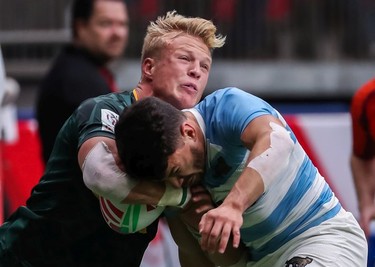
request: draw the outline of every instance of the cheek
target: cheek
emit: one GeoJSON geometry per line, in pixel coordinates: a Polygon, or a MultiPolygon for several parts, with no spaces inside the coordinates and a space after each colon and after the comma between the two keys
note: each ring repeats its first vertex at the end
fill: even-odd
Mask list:
{"type": "Polygon", "coordinates": [[[98,34],[100,34],[100,38],[104,41],[108,41],[113,40],[113,37],[116,36],[114,31],[108,30],[105,31],[98,34]]]}
{"type": "Polygon", "coordinates": [[[157,89],[160,94],[166,95],[169,93],[167,92],[172,92],[174,88],[174,82],[173,73],[164,71],[158,71],[153,73],[153,81],[155,88],[156,89],[157,89]]]}
{"type": "Polygon", "coordinates": [[[129,35],[129,30],[128,29],[124,29],[121,35],[123,39],[124,39],[127,43],[129,35]]]}
{"type": "Polygon", "coordinates": [[[98,46],[102,45],[105,41],[106,40],[107,40],[106,36],[103,32],[99,31],[94,31],[91,38],[91,41],[94,46],[98,46]]]}

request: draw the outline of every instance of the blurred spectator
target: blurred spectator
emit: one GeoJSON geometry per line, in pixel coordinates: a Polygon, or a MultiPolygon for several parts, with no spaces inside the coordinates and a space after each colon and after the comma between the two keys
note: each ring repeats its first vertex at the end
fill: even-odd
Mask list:
{"type": "MultiPolygon", "coordinates": [[[[5,73],[3,59],[1,49],[1,45],[0,48],[0,103],[2,103],[2,101],[4,93],[4,87],[5,77],[5,73]]],[[[0,122],[1,124],[1,120],[0,122]]]]}
{"type": "MultiPolygon", "coordinates": [[[[2,121],[0,117],[0,225],[1,223],[2,225],[4,217],[3,204],[4,197],[3,199],[3,184],[2,186],[3,180],[2,155],[2,135],[1,131],[2,127],[2,121]]],[[[1,49],[1,45],[0,48],[0,109],[4,93],[4,82],[5,78],[4,69],[3,59],[1,49]]]]}
{"type": "Polygon", "coordinates": [[[130,25],[130,31],[132,34],[132,41],[128,44],[127,51],[132,52],[131,56],[137,58],[138,58],[141,53],[141,49],[143,45],[144,34],[148,25],[150,21],[154,21],[159,15],[166,12],[161,12],[161,5],[160,0],[127,0],[126,2],[130,20],[133,22],[130,25]]]}
{"type": "Polygon", "coordinates": [[[226,45],[215,53],[218,53],[219,57],[222,53],[224,56],[231,55],[233,49],[233,40],[232,36],[234,36],[235,32],[233,23],[235,19],[236,15],[238,0],[213,0],[211,3],[211,17],[214,22],[224,35],[228,37],[226,41],[226,45]]]}
{"type": "Polygon", "coordinates": [[[267,50],[264,45],[267,37],[266,18],[266,12],[267,1],[261,0],[237,0],[236,13],[233,30],[235,34],[228,34],[228,39],[233,40],[236,44],[232,46],[233,57],[238,58],[250,57],[251,58],[264,58],[267,54],[267,50]]]}
{"type": "Polygon", "coordinates": [[[283,52],[286,41],[286,32],[289,25],[290,16],[291,0],[278,0],[256,1],[234,0],[213,0],[211,3],[211,9],[212,17],[216,24],[223,30],[224,34],[228,36],[228,40],[225,48],[221,49],[218,54],[225,53],[225,56],[240,58],[257,58],[261,59],[278,57],[283,52]]]}
{"type": "Polygon", "coordinates": [[[163,5],[165,11],[171,10],[175,10],[179,13],[186,16],[191,17],[195,17],[195,16],[204,18],[209,19],[211,18],[210,7],[210,2],[212,1],[192,0],[186,1],[176,0],[159,0],[162,7],[163,5]]]}
{"type": "Polygon", "coordinates": [[[291,52],[290,46],[291,42],[290,37],[290,32],[287,30],[290,26],[291,4],[291,0],[267,0],[266,12],[267,29],[268,31],[267,38],[265,46],[267,46],[270,56],[275,58],[280,57],[286,57],[290,56],[291,52]]]}
{"type": "Polygon", "coordinates": [[[1,138],[4,142],[9,143],[15,143],[18,139],[17,114],[17,109],[16,102],[19,96],[20,90],[20,86],[18,82],[14,79],[10,77],[5,77],[3,85],[3,95],[1,103],[0,119],[1,123],[1,138]]]}
{"type": "Polygon", "coordinates": [[[375,26],[374,28],[375,22],[375,1],[371,0],[362,0],[363,3],[364,1],[364,10],[366,11],[365,22],[365,29],[367,38],[369,53],[370,57],[375,58],[375,26]]]}
{"type": "Polygon", "coordinates": [[[352,145],[351,165],[353,177],[355,184],[357,193],[360,216],[359,221],[368,238],[370,235],[370,222],[375,219],[375,79],[372,79],[360,88],[358,90],[353,96],[351,106],[352,128],[352,145]]]}
{"type": "MultiPolygon", "coordinates": [[[[12,143],[16,141],[18,137],[17,118],[17,114],[16,101],[19,95],[20,89],[19,83],[14,79],[10,77],[6,77],[5,69],[1,51],[1,46],[0,48],[0,140],[8,143],[12,143]]],[[[1,155],[0,156],[0,160],[2,160],[1,155]]]]}
{"type": "Polygon", "coordinates": [[[77,0],[73,3],[71,27],[73,35],[72,43],[66,46],[58,56],[41,84],[37,99],[36,112],[39,128],[44,161],[47,162],[57,134],[64,122],[78,106],[85,99],[118,90],[111,72],[108,67],[108,63],[120,57],[123,53],[128,41],[129,23],[127,7],[123,0],[77,0]]]}
{"type": "Polygon", "coordinates": [[[317,51],[318,45],[320,45],[318,41],[319,37],[319,8],[319,0],[291,0],[291,15],[290,28],[292,36],[292,49],[294,56],[300,59],[315,59],[317,56],[317,51]]]}
{"type": "Polygon", "coordinates": [[[320,30],[321,34],[327,33],[335,38],[337,45],[337,49],[340,53],[340,56],[344,58],[363,58],[367,53],[365,26],[365,18],[366,10],[364,10],[363,0],[320,0],[321,8],[319,14],[323,14],[323,16],[318,17],[318,21],[324,21],[322,27],[320,30]]]}
{"type": "Polygon", "coordinates": [[[18,98],[20,90],[20,87],[18,83],[14,78],[6,77],[4,64],[2,56],[1,49],[0,50],[0,225],[6,216],[6,207],[5,192],[6,194],[5,185],[5,179],[6,175],[3,166],[5,165],[4,154],[5,145],[15,143],[18,139],[17,109],[16,105],[16,101],[18,98]]]}
{"type": "MultiPolygon", "coordinates": [[[[143,39],[143,33],[148,22],[168,10],[176,9],[182,14],[189,16],[197,15],[214,21],[228,38],[226,46],[217,53],[219,58],[234,59],[276,59],[283,58],[300,60],[367,59],[375,56],[375,0],[203,0],[192,0],[188,1],[174,0],[126,0],[131,22],[132,41],[127,48],[127,57],[138,58],[140,54],[140,49],[143,39]]],[[[16,24],[18,30],[57,29],[61,30],[64,26],[65,18],[62,14],[67,0],[41,1],[22,1],[22,10],[27,10],[21,20],[13,17],[11,12],[15,7],[13,1],[0,0],[2,15],[0,19],[0,30],[13,31],[16,24]],[[49,11],[47,16],[41,16],[41,6],[49,11]]],[[[3,53],[6,58],[50,58],[59,47],[60,43],[49,43],[41,44],[37,42],[39,37],[28,42],[3,43],[3,53]]]]}

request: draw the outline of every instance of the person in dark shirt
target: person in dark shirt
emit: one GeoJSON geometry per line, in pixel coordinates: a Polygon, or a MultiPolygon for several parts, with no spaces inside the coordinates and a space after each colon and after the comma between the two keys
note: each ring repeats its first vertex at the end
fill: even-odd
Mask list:
{"type": "Polygon", "coordinates": [[[100,95],[118,91],[111,73],[107,66],[112,61],[120,57],[123,53],[128,41],[129,21],[127,7],[123,0],[76,0],[72,7],[72,20],[71,24],[73,39],[59,54],[41,84],[38,93],[36,107],[36,116],[38,123],[43,156],[43,160],[47,162],[52,150],[58,132],[65,121],[83,100],[100,95]]]}

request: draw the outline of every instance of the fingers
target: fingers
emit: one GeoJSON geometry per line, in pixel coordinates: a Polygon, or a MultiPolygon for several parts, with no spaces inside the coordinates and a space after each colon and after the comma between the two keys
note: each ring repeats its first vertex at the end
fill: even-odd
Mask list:
{"type": "Polygon", "coordinates": [[[212,242],[212,236],[211,238],[212,232],[213,220],[208,218],[207,213],[204,215],[203,215],[201,220],[199,224],[199,232],[201,235],[201,247],[203,251],[208,251],[212,250],[209,245],[210,241],[210,237],[212,242]]]}
{"type": "Polygon", "coordinates": [[[201,246],[202,250],[207,251],[211,253],[218,251],[220,253],[224,253],[231,238],[231,245],[236,248],[239,247],[240,241],[240,228],[242,224],[242,214],[234,212],[225,208],[219,208],[213,209],[203,215],[201,220],[199,224],[199,231],[201,235],[201,246]]]}
{"type": "Polygon", "coordinates": [[[234,248],[238,248],[240,244],[240,230],[238,226],[237,228],[233,228],[232,234],[233,236],[233,241],[232,243],[234,248]]]}
{"type": "Polygon", "coordinates": [[[232,230],[232,229],[231,225],[227,224],[225,224],[222,229],[221,234],[217,235],[220,236],[221,236],[221,238],[217,240],[219,241],[218,250],[219,253],[224,253],[228,243],[229,237],[230,239],[230,234],[232,230]]]}
{"type": "Polygon", "coordinates": [[[191,188],[192,197],[191,199],[192,203],[192,207],[195,208],[195,212],[198,214],[202,214],[214,208],[214,204],[208,191],[202,186],[195,186],[191,188]]]}
{"type": "Polygon", "coordinates": [[[192,196],[188,204],[181,210],[180,217],[182,221],[193,228],[198,230],[198,225],[200,221],[203,214],[204,214],[215,207],[211,199],[211,197],[207,190],[202,186],[195,186],[190,188],[191,190],[192,196]]]}
{"type": "Polygon", "coordinates": [[[215,220],[206,214],[203,215],[200,223],[199,224],[199,228],[201,236],[201,246],[202,250],[207,251],[213,253],[217,251],[220,253],[224,253],[227,247],[229,241],[231,237],[231,233],[233,236],[233,240],[232,244],[236,249],[239,245],[240,241],[240,234],[239,227],[234,227],[231,222],[226,222],[223,220],[215,220]]]}

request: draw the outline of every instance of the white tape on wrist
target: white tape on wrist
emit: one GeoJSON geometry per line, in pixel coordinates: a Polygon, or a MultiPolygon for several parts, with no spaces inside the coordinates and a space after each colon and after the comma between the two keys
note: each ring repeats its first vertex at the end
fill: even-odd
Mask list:
{"type": "Polygon", "coordinates": [[[98,142],[90,151],[86,157],[82,168],[83,174],[83,179],[86,186],[96,194],[109,199],[112,201],[120,203],[123,199],[127,197],[130,191],[134,188],[137,183],[138,182],[132,179],[125,173],[119,169],[112,154],[107,145],[103,142],[98,142]]]}
{"type": "Polygon", "coordinates": [[[271,183],[283,172],[284,168],[288,165],[292,151],[294,147],[294,143],[291,137],[289,132],[283,127],[271,121],[270,126],[273,130],[270,134],[270,147],[258,156],[250,161],[247,167],[255,169],[259,174],[263,180],[265,191],[266,191],[271,183]]]}
{"type": "Polygon", "coordinates": [[[189,188],[184,187],[180,188],[176,188],[167,183],[166,184],[166,189],[164,194],[157,204],[157,206],[176,206],[182,208],[188,203],[191,197],[191,193],[189,188]]]}

